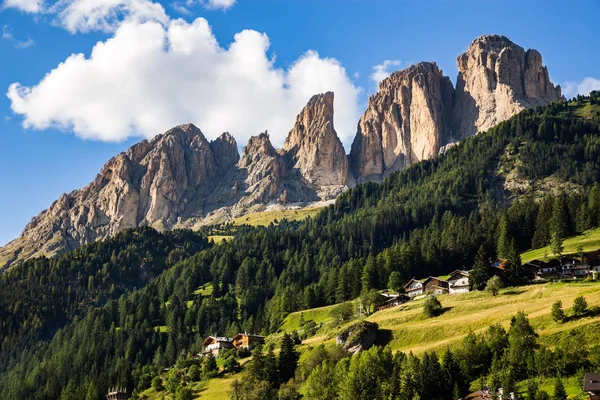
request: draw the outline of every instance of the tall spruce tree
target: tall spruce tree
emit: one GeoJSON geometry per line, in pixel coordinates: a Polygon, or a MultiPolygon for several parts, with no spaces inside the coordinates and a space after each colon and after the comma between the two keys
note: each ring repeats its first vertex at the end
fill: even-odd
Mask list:
{"type": "Polygon", "coordinates": [[[485,289],[487,283],[493,274],[489,261],[488,261],[484,246],[481,245],[476,255],[471,273],[470,274],[469,282],[472,290],[481,290],[485,289]]]}
{"type": "Polygon", "coordinates": [[[281,341],[280,354],[279,352],[278,364],[280,383],[284,383],[288,381],[293,378],[296,370],[299,357],[299,355],[294,346],[294,340],[290,335],[286,333],[283,337],[281,341]]]}

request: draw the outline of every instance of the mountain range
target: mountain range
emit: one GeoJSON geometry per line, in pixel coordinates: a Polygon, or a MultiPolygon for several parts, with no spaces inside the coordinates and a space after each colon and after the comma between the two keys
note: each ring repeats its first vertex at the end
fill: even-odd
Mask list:
{"type": "Polygon", "coordinates": [[[158,229],[193,228],[215,222],[220,222],[269,206],[286,206],[331,200],[358,183],[381,180],[388,175],[420,161],[432,158],[463,139],[484,131],[525,109],[544,105],[561,99],[561,89],[551,83],[539,51],[523,49],[502,35],[485,35],[474,40],[465,53],[457,57],[458,73],[456,88],[435,63],[423,62],[394,73],[379,85],[379,91],[369,99],[367,108],[360,121],[348,156],[334,128],[334,94],[330,92],[314,96],[300,113],[281,150],[273,148],[267,132],[251,137],[240,156],[235,138],[227,132],[210,142],[194,124],[180,125],[148,141],[144,140],[108,161],[94,180],[85,187],[63,195],[27,225],[20,237],[0,249],[0,270],[20,261],[43,255],[52,256],[107,237],[132,227],[151,226],[158,229]]]}

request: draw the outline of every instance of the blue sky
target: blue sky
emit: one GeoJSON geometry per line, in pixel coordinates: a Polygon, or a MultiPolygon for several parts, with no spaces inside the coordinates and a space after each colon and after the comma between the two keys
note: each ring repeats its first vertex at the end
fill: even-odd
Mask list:
{"type": "Polygon", "coordinates": [[[552,80],[572,94],[600,85],[599,2],[595,0],[564,1],[398,0],[191,0],[156,2],[149,0],[63,0],[55,4],[38,0],[4,0],[0,15],[1,38],[0,43],[0,89],[8,95],[0,97],[0,245],[16,237],[33,216],[49,206],[60,195],[91,182],[105,161],[134,143],[180,123],[196,122],[210,139],[229,129],[242,146],[249,136],[268,128],[275,144],[281,144],[297,113],[313,92],[336,90],[336,127],[347,149],[369,94],[375,92],[374,68],[389,59],[390,71],[421,61],[435,61],[454,82],[457,74],[455,60],[475,37],[487,33],[502,33],[521,46],[540,50],[552,80]]]}

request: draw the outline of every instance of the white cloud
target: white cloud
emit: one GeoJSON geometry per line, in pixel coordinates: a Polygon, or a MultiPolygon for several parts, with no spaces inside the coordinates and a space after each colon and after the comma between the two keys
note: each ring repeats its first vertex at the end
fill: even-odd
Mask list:
{"type": "Polygon", "coordinates": [[[5,0],[2,4],[2,8],[14,8],[24,12],[31,13],[37,13],[41,11],[43,7],[43,0],[5,0]]]}
{"type": "Polygon", "coordinates": [[[589,95],[590,92],[596,90],[600,90],[600,80],[590,77],[586,77],[580,82],[567,82],[563,89],[563,93],[567,98],[571,98],[577,96],[578,94],[583,95],[589,95]]]}
{"type": "Polygon", "coordinates": [[[268,129],[275,144],[280,146],[293,125],[295,117],[312,95],[330,90],[335,92],[336,129],[343,142],[349,143],[355,132],[358,115],[357,101],[360,89],[355,86],[342,66],[334,59],[323,58],[310,50],[287,69],[277,69],[267,55],[269,40],[266,35],[248,30],[238,33],[228,48],[219,46],[205,18],[198,18],[192,24],[178,19],[165,26],[156,22],[125,21],[111,38],[95,45],[88,59],[82,54],[72,55],[50,72],[36,85],[29,87],[14,83],[7,92],[13,112],[24,116],[23,125],[28,128],[41,129],[56,127],[72,131],[82,138],[109,141],[118,141],[133,136],[151,137],[177,124],[192,122],[198,125],[210,139],[229,130],[243,144],[251,136],[268,129]]]}
{"type": "Polygon", "coordinates": [[[55,22],[66,29],[73,33],[78,32],[100,31],[109,32],[115,31],[123,20],[140,22],[151,21],[156,21],[166,24],[170,21],[161,4],[146,0],[60,0],[47,11],[56,15],[55,22]]]}
{"type": "Polygon", "coordinates": [[[200,2],[205,8],[212,9],[221,9],[225,10],[230,8],[231,7],[235,4],[237,0],[200,0],[200,2]]]}
{"type": "Polygon", "coordinates": [[[2,31],[2,39],[6,40],[14,44],[14,47],[20,49],[25,49],[30,47],[34,45],[35,43],[33,39],[29,38],[27,40],[23,41],[17,40],[12,33],[11,29],[8,25],[4,25],[2,31]]]}
{"type": "Polygon", "coordinates": [[[377,65],[373,67],[373,72],[370,77],[374,82],[378,84],[389,76],[393,72],[390,68],[399,66],[403,63],[399,60],[386,60],[381,64],[377,65]]]}

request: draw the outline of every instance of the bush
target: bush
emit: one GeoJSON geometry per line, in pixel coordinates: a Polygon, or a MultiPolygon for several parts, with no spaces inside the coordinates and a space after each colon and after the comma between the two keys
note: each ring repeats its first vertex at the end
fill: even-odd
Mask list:
{"type": "Polygon", "coordinates": [[[164,386],[163,386],[161,377],[159,376],[155,376],[152,381],[152,388],[157,392],[164,390],[164,386]]]}
{"type": "Polygon", "coordinates": [[[503,287],[503,283],[501,278],[497,276],[494,276],[488,280],[486,286],[485,290],[489,292],[494,296],[496,296],[503,287]]]}
{"type": "Polygon", "coordinates": [[[251,353],[252,352],[248,349],[243,347],[237,350],[237,357],[241,359],[245,358],[250,357],[251,353]]]}
{"type": "Polygon", "coordinates": [[[552,305],[552,309],[551,313],[554,321],[557,322],[564,322],[566,318],[566,316],[562,307],[562,300],[558,300],[552,305]]]}
{"type": "Polygon", "coordinates": [[[588,304],[584,296],[579,296],[574,300],[573,309],[573,315],[576,316],[583,316],[587,311],[588,304]]]}
{"type": "Polygon", "coordinates": [[[435,317],[436,316],[440,314],[442,310],[442,306],[440,302],[437,298],[436,296],[431,295],[429,296],[428,296],[425,302],[423,310],[424,310],[424,314],[429,318],[435,317]]]}
{"type": "Polygon", "coordinates": [[[193,393],[191,389],[187,387],[183,386],[181,386],[177,388],[175,395],[175,400],[192,400],[193,398],[193,393]]]}

